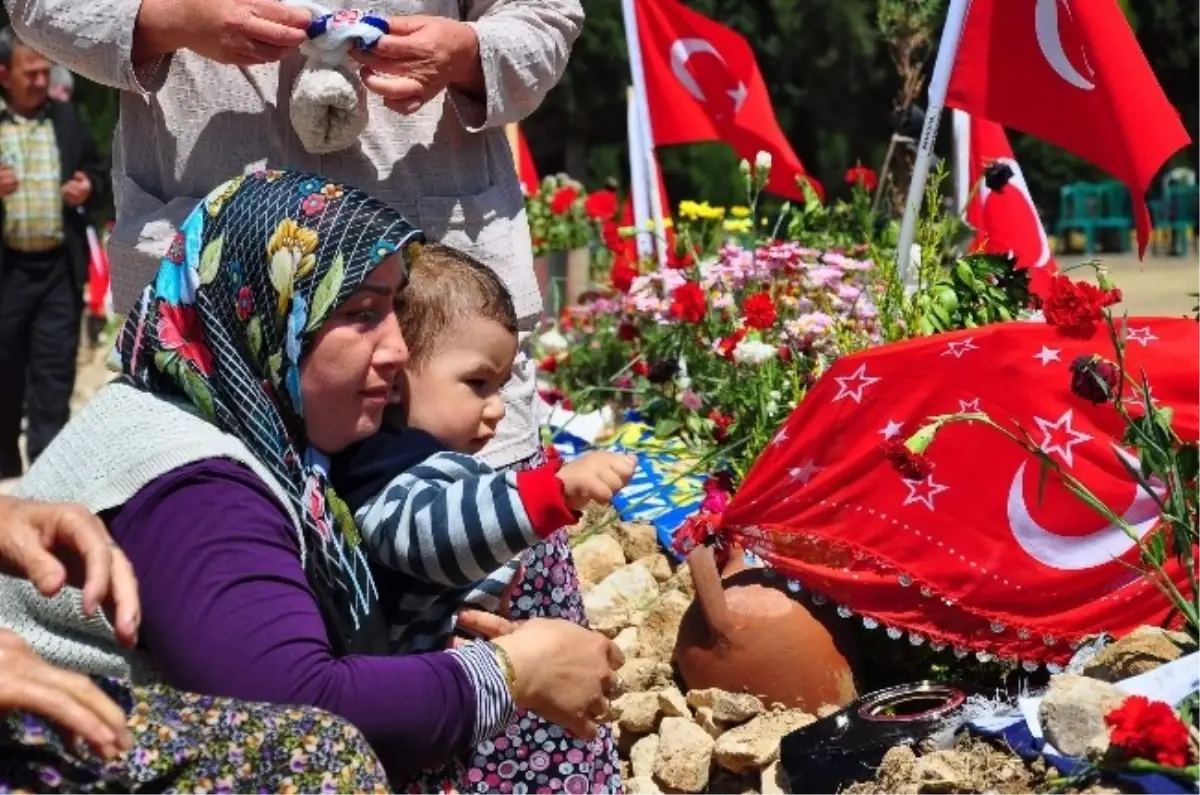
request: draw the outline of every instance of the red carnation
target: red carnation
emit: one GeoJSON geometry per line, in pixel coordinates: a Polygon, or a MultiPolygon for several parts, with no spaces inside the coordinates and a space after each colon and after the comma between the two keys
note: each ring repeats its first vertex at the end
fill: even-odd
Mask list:
{"type": "Polygon", "coordinates": [[[744,302],[742,307],[746,326],[753,329],[766,330],[774,326],[777,319],[777,311],[774,303],[768,293],[760,292],[747,298],[744,302]]]}
{"type": "Polygon", "coordinates": [[[636,325],[630,322],[626,321],[619,324],[616,335],[619,340],[625,342],[632,342],[640,337],[640,333],[636,325]]]}
{"type": "Polygon", "coordinates": [[[845,177],[846,183],[852,186],[859,185],[866,191],[870,192],[874,191],[877,185],[877,175],[873,170],[858,163],[853,167],[847,170],[845,177]]]}
{"type": "Polygon", "coordinates": [[[693,324],[701,323],[707,312],[707,299],[703,289],[697,284],[693,282],[686,282],[675,289],[671,294],[672,300],[670,311],[671,317],[693,324]]]}
{"type": "Polygon", "coordinates": [[[550,202],[550,209],[553,214],[561,216],[567,214],[575,202],[578,198],[579,194],[578,190],[573,186],[567,185],[557,189],[553,195],[550,202]]]}
{"type": "Polygon", "coordinates": [[[538,370],[542,372],[553,373],[557,371],[559,362],[557,358],[552,355],[548,355],[539,361],[538,366],[538,370]]]}
{"type": "Polygon", "coordinates": [[[1189,730],[1169,705],[1160,701],[1151,701],[1143,696],[1131,696],[1105,716],[1105,722],[1110,728],[1111,744],[1123,752],[1125,756],[1146,759],[1168,767],[1185,767],[1191,760],[1189,730]]]}
{"type": "Polygon", "coordinates": [[[734,420],[733,417],[724,414],[716,409],[712,409],[707,418],[714,423],[713,436],[714,440],[718,442],[724,442],[728,437],[728,431],[734,420]]]}
{"type": "Polygon", "coordinates": [[[1085,339],[1092,337],[1098,324],[1103,321],[1103,309],[1120,301],[1122,296],[1118,289],[1105,290],[1086,282],[1077,282],[1062,274],[1057,274],[1051,279],[1042,307],[1046,322],[1064,336],[1085,339]]]}
{"type": "Polygon", "coordinates": [[[628,293],[632,286],[633,282],[639,274],[638,269],[623,256],[618,255],[613,264],[610,271],[610,281],[614,289],[622,293],[628,293]]]}
{"type": "Polygon", "coordinates": [[[647,377],[649,374],[649,365],[644,359],[640,359],[631,364],[631,370],[636,376],[647,377]]]}
{"type": "Polygon", "coordinates": [[[746,332],[744,328],[739,328],[732,334],[718,341],[716,348],[718,354],[729,361],[733,361],[733,352],[737,345],[746,337],[746,332]]]}
{"type": "Polygon", "coordinates": [[[932,474],[933,464],[926,456],[913,452],[903,442],[893,440],[883,443],[883,450],[886,457],[897,471],[906,479],[915,480],[922,480],[932,474]]]}
{"type": "Polygon", "coordinates": [[[597,221],[607,221],[612,219],[617,211],[618,202],[616,192],[611,189],[605,188],[589,194],[584,201],[584,211],[590,219],[597,221]]]}

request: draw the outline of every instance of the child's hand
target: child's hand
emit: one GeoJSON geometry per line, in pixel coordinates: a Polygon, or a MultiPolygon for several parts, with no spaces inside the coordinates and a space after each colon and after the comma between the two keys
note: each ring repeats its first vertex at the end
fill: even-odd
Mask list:
{"type": "Polygon", "coordinates": [[[563,485],[566,501],[571,510],[578,512],[592,502],[607,504],[631,479],[637,463],[636,457],[603,451],[595,451],[586,454],[562,466],[557,475],[563,485]]]}

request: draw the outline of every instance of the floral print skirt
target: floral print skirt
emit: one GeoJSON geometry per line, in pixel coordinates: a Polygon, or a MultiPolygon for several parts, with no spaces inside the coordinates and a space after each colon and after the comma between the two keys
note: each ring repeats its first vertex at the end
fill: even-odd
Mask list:
{"type": "MultiPolygon", "coordinates": [[[[503,735],[481,743],[467,761],[466,780],[461,786],[463,792],[536,793],[623,793],[617,751],[609,727],[602,724],[598,737],[590,741],[572,737],[560,727],[531,712],[518,710],[516,720],[503,735]]],[[[517,621],[537,617],[565,618],[581,625],[587,625],[581,593],[566,531],[560,529],[536,547],[523,554],[524,575],[512,594],[512,619],[517,621]]],[[[539,455],[512,468],[520,470],[539,467],[545,460],[539,455]]]]}
{"type": "Polygon", "coordinates": [[[280,706],[184,693],[166,686],[129,687],[113,680],[96,680],[126,711],[135,746],[121,758],[108,763],[66,742],[61,733],[45,719],[23,712],[9,712],[0,723],[0,793],[20,792],[65,793],[156,792],[296,793],[389,792],[387,779],[378,759],[355,727],[328,713],[311,707],[280,706]]]}

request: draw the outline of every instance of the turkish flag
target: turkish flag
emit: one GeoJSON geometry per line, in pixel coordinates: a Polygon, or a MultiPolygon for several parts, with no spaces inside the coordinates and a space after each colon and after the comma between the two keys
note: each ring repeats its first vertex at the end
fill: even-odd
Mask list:
{"type": "Polygon", "coordinates": [[[802,201],[804,197],[795,180],[804,176],[820,196],[824,189],[808,176],[779,125],[750,44],[739,33],[673,0],[639,0],[634,4],[655,146],[719,140],[731,146],[741,157],[753,162],[759,150],[770,153],[773,162],[767,189],[774,194],[802,201]]]}
{"type": "MultiPolygon", "coordinates": [[[[908,439],[932,416],[979,410],[1010,431],[1018,423],[1035,443],[1143,536],[1157,529],[1163,484],[1150,478],[1151,494],[1138,486],[1125,467],[1140,465],[1121,442],[1124,422],[1110,404],[1094,405],[1070,391],[1071,361],[1083,354],[1116,358],[1106,333],[1089,340],[1066,339],[1044,323],[1013,322],[890,344],[838,359],[811,390],[761,454],[721,520],[721,533],[815,594],[814,601],[832,600],[841,616],[922,643],[1031,662],[1062,664],[1082,638],[1104,631],[1119,636],[1143,624],[1160,624],[1171,612],[1166,598],[1134,570],[1140,555],[1127,535],[1070,493],[1053,472],[1040,484],[1039,459],[981,422],[944,425],[927,451],[933,474],[908,480],[887,461],[880,444],[908,439]]],[[[1200,342],[1200,324],[1186,319],[1130,318],[1126,354],[1130,373],[1147,373],[1155,405],[1174,408],[1174,430],[1185,440],[1196,440],[1200,431],[1200,369],[1195,352],[1200,342]]],[[[1186,594],[1186,571],[1171,557],[1166,570],[1186,594]]],[[[1140,400],[1129,393],[1126,407],[1140,414],[1140,400]]]]}
{"type": "Polygon", "coordinates": [[[1144,254],[1152,224],[1143,197],[1164,162],[1190,141],[1177,112],[1164,95],[1116,0],[972,0],[961,38],[945,104],[1054,143],[1099,166],[1127,184],[1132,192],[1140,255],[1144,254]]]}
{"type": "Polygon", "coordinates": [[[527,195],[532,195],[537,192],[540,186],[540,181],[535,163],[525,137],[517,125],[515,132],[517,147],[517,170],[519,179],[523,192],[527,195]]]}
{"type": "Polygon", "coordinates": [[[89,225],[85,231],[89,247],[88,278],[87,282],[88,304],[89,313],[95,317],[107,318],[111,316],[112,308],[111,276],[108,257],[104,243],[100,241],[95,228],[89,225]]]}
{"type": "Polygon", "coordinates": [[[1029,270],[1031,289],[1036,295],[1043,295],[1049,279],[1057,270],[1045,231],[1031,197],[1022,171],[1016,160],[1004,130],[1000,125],[966,113],[968,129],[966,140],[969,178],[973,194],[967,208],[966,219],[977,231],[977,236],[972,246],[974,250],[1015,258],[1015,268],[1029,270]]]}

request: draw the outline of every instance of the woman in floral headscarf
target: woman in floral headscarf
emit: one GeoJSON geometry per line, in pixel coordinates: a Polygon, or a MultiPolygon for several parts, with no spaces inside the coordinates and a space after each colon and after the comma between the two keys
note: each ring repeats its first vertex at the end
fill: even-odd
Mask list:
{"type": "Polygon", "coordinates": [[[327,483],[327,457],[376,432],[407,353],[392,306],[421,237],[399,214],[358,191],[304,174],[262,172],[221,185],[193,213],[120,333],[116,352],[124,378],[102,390],[67,427],[21,483],[23,496],[78,501],[105,517],[111,534],[132,562],[142,591],[143,619],[138,654],[125,654],[112,641],[111,627],[79,613],[77,600],[47,602],[27,587],[0,588],[0,623],[10,625],[49,661],[101,675],[164,680],[187,690],[279,703],[315,705],[350,719],[375,748],[394,782],[410,782],[420,770],[446,762],[504,731],[518,706],[550,716],[579,713],[604,696],[622,660],[612,641],[561,619],[534,619],[515,628],[496,617],[479,629],[502,637],[466,644],[453,651],[406,657],[371,656],[387,647],[374,583],[349,512],[327,483]]]}

